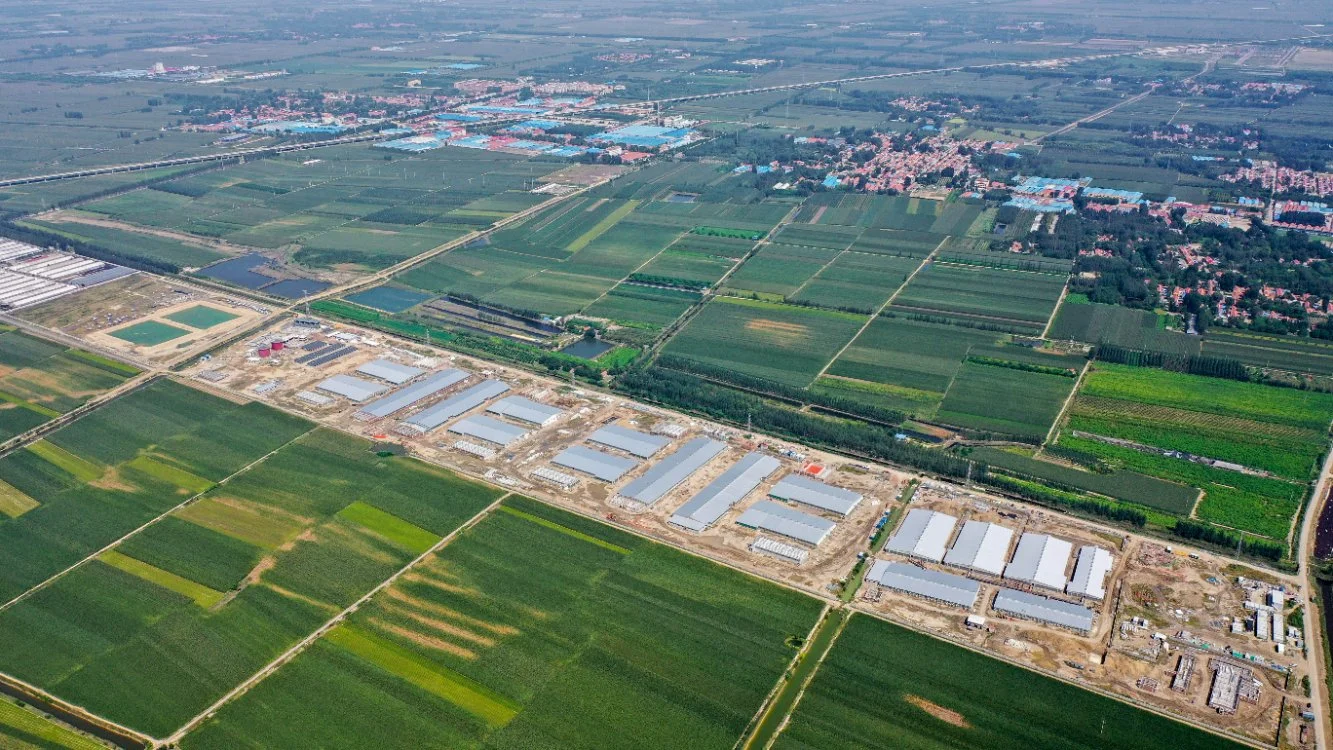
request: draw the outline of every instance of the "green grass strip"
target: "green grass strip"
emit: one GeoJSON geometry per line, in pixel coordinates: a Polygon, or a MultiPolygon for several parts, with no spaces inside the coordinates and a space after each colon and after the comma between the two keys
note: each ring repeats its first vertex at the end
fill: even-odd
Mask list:
{"type": "Polygon", "coordinates": [[[66,356],[79,359],[104,369],[128,376],[140,375],[140,370],[134,367],[87,351],[76,349],[70,349],[65,352],[66,356]]]}
{"type": "Polygon", "coordinates": [[[182,595],[192,600],[200,607],[209,608],[221,602],[225,594],[188,579],[112,550],[105,553],[98,558],[103,563],[182,595]]]}
{"type": "Polygon", "coordinates": [[[440,541],[441,537],[371,505],[358,500],[337,513],[338,517],[366,528],[384,537],[394,544],[415,554],[420,554],[428,550],[440,541]]]}
{"type": "Polygon", "coordinates": [[[97,464],[57,446],[45,440],[41,440],[27,446],[25,449],[63,470],[83,482],[90,482],[99,479],[103,473],[103,468],[97,464]]]}
{"type": "Polygon", "coordinates": [[[14,404],[18,407],[23,408],[49,418],[53,418],[61,416],[61,412],[52,409],[26,400],[18,396],[4,391],[0,391],[0,400],[14,404]]]}
{"type": "Polygon", "coordinates": [[[344,625],[333,630],[324,637],[327,641],[461,708],[484,721],[492,728],[502,727],[514,718],[522,709],[521,705],[472,680],[441,665],[431,662],[401,646],[352,626],[344,625]]]}
{"type": "Polygon", "coordinates": [[[851,614],[850,610],[829,611],[813,636],[810,645],[797,664],[786,677],[773,701],[750,737],[742,746],[742,750],[767,747],[796,705],[797,700],[844,626],[851,614]]]}
{"type": "Polygon", "coordinates": [[[0,699],[0,747],[12,748],[58,748],[66,750],[106,750],[105,746],[62,725],[57,724],[34,712],[23,708],[5,699],[0,699]]]}
{"type": "Polygon", "coordinates": [[[40,505],[37,501],[6,482],[0,480],[0,513],[13,519],[40,505]]]}
{"type": "Polygon", "coordinates": [[[635,210],[641,201],[627,199],[625,203],[609,214],[590,229],[567,246],[566,250],[572,254],[581,250],[635,210]]]}
{"type": "Polygon", "coordinates": [[[583,533],[549,520],[502,504],[497,510],[538,524],[542,526],[568,535],[581,540],[623,555],[628,555],[631,550],[583,533]]]}
{"type": "Polygon", "coordinates": [[[215,483],[209,480],[177,467],[166,464],[148,455],[140,455],[124,465],[189,491],[193,494],[199,494],[213,487],[215,483]]]}

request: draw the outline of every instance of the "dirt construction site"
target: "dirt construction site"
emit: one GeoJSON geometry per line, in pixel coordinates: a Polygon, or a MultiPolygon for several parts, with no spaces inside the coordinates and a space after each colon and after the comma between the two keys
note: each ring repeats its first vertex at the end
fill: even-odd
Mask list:
{"type": "Polygon", "coordinates": [[[972,581],[978,593],[968,608],[886,586],[868,576],[852,606],[1075,682],[1268,745],[1299,747],[1296,716],[1305,709],[1302,679],[1310,672],[1300,619],[1307,597],[1294,578],[1259,571],[1207,553],[1181,548],[954,484],[867,464],[623,399],[572,384],[318,318],[296,317],[226,347],[182,373],[208,387],[263,401],[376,442],[377,449],[399,451],[615,524],[821,596],[833,599],[866,553],[866,565],[892,563],[972,581]],[[1011,531],[1002,553],[1005,566],[987,572],[891,551],[912,511],[931,511],[953,519],[938,547],[958,546],[963,525],[978,521],[1011,531]],[[1028,536],[1056,540],[1064,556],[1054,555],[1061,585],[1078,577],[1082,549],[1096,547],[1109,556],[1090,596],[1014,579],[1010,574],[1028,536]],[[1002,591],[1036,597],[1087,613],[1091,625],[1070,627],[995,607],[1002,591]],[[860,497],[845,513],[777,497],[776,486],[793,475],[860,497]],[[631,487],[699,442],[716,443],[715,452],[672,478],[650,502],[634,498],[631,487]],[[824,530],[813,539],[789,525],[754,522],[751,511],[778,504],[824,530]],[[710,493],[727,497],[697,525],[680,517],[710,493]],[[736,470],[762,456],[765,469],[737,481],[736,470]],[[609,428],[629,437],[629,443],[588,438],[609,428]],[[870,552],[869,541],[885,523],[886,549],[870,552]],[[543,413],[521,415],[504,408],[513,399],[543,413]]]}

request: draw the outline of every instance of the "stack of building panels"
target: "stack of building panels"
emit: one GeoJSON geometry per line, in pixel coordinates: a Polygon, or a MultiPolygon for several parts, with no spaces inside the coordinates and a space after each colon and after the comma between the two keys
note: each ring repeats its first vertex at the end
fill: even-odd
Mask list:
{"type": "Polygon", "coordinates": [[[679,508],[669,521],[674,524],[695,531],[703,531],[714,523],[734,505],[755,489],[762,482],[781,466],[776,458],[752,451],[679,508]]]}
{"type": "Polygon", "coordinates": [[[585,473],[608,483],[614,482],[638,465],[637,461],[579,445],[575,445],[566,449],[552,459],[553,464],[585,473]]]}
{"type": "Polygon", "coordinates": [[[362,365],[357,369],[358,373],[383,380],[395,385],[400,385],[422,374],[425,370],[415,367],[404,365],[384,358],[380,358],[362,365]]]}
{"type": "Polygon", "coordinates": [[[367,421],[383,418],[424,400],[466,379],[470,373],[457,369],[448,369],[433,374],[419,382],[396,391],[367,405],[353,415],[357,419],[367,421]]]}
{"type": "Polygon", "coordinates": [[[339,374],[326,379],[315,386],[316,390],[344,397],[355,403],[361,403],[387,390],[387,386],[371,381],[343,374],[339,374]]]}
{"type": "Polygon", "coordinates": [[[404,420],[401,427],[410,432],[425,433],[437,428],[450,420],[475,408],[509,390],[509,385],[497,380],[485,380],[464,390],[449,398],[404,420]]]}
{"type": "Polygon", "coordinates": [[[979,583],[965,577],[921,568],[908,563],[877,560],[865,578],[888,588],[971,610],[979,595],[979,583]]]}
{"type": "Polygon", "coordinates": [[[764,537],[758,537],[751,545],[752,550],[768,553],[795,563],[800,564],[807,559],[809,552],[805,549],[764,537]]]}
{"type": "Polygon", "coordinates": [[[536,469],[532,472],[532,476],[558,485],[566,489],[573,487],[578,483],[577,477],[543,466],[536,469]]]}
{"type": "Polygon", "coordinates": [[[779,534],[815,546],[823,542],[835,527],[835,523],[826,519],[801,512],[783,504],[768,500],[761,500],[743,512],[736,520],[739,525],[779,534]]]}
{"type": "Polygon", "coordinates": [[[1021,536],[1013,558],[1004,571],[1003,578],[1041,586],[1057,591],[1063,591],[1068,581],[1065,572],[1072,549],[1072,543],[1044,534],[1026,533],[1021,536]]]}
{"type": "Polygon", "coordinates": [[[970,520],[965,522],[953,546],[943,560],[945,564],[995,576],[1001,575],[1007,562],[1009,549],[1013,536],[1012,530],[995,524],[980,521],[970,520]]]}
{"type": "Polygon", "coordinates": [[[650,506],[655,503],[725,449],[725,443],[705,437],[698,437],[688,442],[675,452],[658,462],[642,475],[625,485],[618,493],[622,496],[650,506]]]}
{"type": "Polygon", "coordinates": [[[1093,630],[1094,612],[1086,607],[1052,599],[1047,597],[1001,587],[996,596],[993,608],[999,612],[1072,629],[1085,634],[1093,630]]]}
{"type": "Polygon", "coordinates": [[[453,447],[458,450],[477,456],[483,459],[489,459],[495,456],[495,451],[479,444],[464,440],[454,442],[453,447]]]}
{"type": "Polygon", "coordinates": [[[946,547],[957,521],[955,517],[935,511],[917,508],[909,512],[897,531],[884,547],[888,551],[935,562],[939,562],[944,558],[946,547]]]}
{"type": "Polygon", "coordinates": [[[844,517],[848,515],[858,506],[862,499],[860,494],[842,488],[834,487],[798,474],[790,474],[782,479],[769,493],[770,496],[782,500],[800,503],[834,513],[844,517]]]}
{"type": "Polygon", "coordinates": [[[295,395],[298,399],[317,406],[325,406],[332,403],[333,399],[327,396],[304,390],[296,393],[295,395]]]}
{"type": "Polygon", "coordinates": [[[1101,601],[1106,595],[1105,585],[1106,578],[1113,567],[1113,556],[1106,549],[1088,545],[1080,548],[1072,577],[1067,588],[1067,593],[1101,601]]]}
{"type": "Polygon", "coordinates": [[[670,443],[670,439],[665,437],[653,435],[622,427],[613,424],[604,426],[587,437],[588,441],[627,452],[632,455],[642,458],[649,458],[670,443]]]}
{"type": "Polygon", "coordinates": [[[527,433],[526,429],[482,415],[476,415],[458,421],[448,427],[448,432],[476,438],[502,446],[506,446],[523,438],[527,433]]]}
{"type": "Polygon", "coordinates": [[[510,396],[497,401],[487,408],[488,412],[538,426],[547,426],[564,413],[561,409],[534,401],[520,396],[510,396]]]}

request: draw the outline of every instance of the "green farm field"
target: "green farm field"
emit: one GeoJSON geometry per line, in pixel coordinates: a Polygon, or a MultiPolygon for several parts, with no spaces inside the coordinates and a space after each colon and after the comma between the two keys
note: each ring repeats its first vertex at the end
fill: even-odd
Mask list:
{"type": "Polygon", "coordinates": [[[789,385],[806,386],[864,323],[864,318],[858,315],[731,298],[716,298],[705,306],[684,329],[668,342],[665,352],[789,385]]]}
{"type": "Polygon", "coordinates": [[[1142,750],[1213,750],[1243,746],[1167,718],[1142,711],[1131,706],[858,613],[841,633],[775,744],[778,750],[849,750],[853,749],[944,750],[951,748],[1028,748],[1034,750],[1086,748],[1138,748],[1142,750]]]}
{"type": "Polygon", "coordinates": [[[795,653],[785,640],[808,633],[821,609],[818,601],[533,501],[511,496],[500,509],[428,559],[293,662],[224,709],[181,743],[184,748],[351,746],[370,744],[383,748],[732,747],[795,653]],[[313,691],[325,697],[316,708],[307,701],[313,691]]]}
{"type": "Polygon", "coordinates": [[[893,308],[921,314],[960,318],[978,323],[1012,328],[1019,332],[1041,333],[1053,311],[1064,287],[1065,276],[1061,274],[1035,273],[957,264],[932,263],[921,270],[894,301],[893,308]]]}
{"type": "Polygon", "coordinates": [[[1062,406],[1075,385],[1075,377],[1027,371],[1005,366],[966,361],[956,375],[935,416],[938,421],[955,426],[1019,437],[1030,442],[1041,443],[1059,415],[1062,406]]]}
{"type": "Polygon", "coordinates": [[[64,726],[53,722],[29,709],[23,708],[5,699],[0,699],[0,745],[10,750],[105,750],[105,746],[64,726]]]}
{"type": "Polygon", "coordinates": [[[0,326],[0,443],[38,426],[85,403],[88,399],[116,387],[139,372],[133,368],[80,350],[70,349],[19,331],[0,326]]]}
{"type": "Polygon", "coordinates": [[[154,736],[166,736],[332,616],[424,552],[501,494],[412,459],[378,457],[367,440],[317,429],[303,435],[204,495],[212,511],[172,514],[0,613],[0,670],[17,675],[94,712],[154,736]]]}

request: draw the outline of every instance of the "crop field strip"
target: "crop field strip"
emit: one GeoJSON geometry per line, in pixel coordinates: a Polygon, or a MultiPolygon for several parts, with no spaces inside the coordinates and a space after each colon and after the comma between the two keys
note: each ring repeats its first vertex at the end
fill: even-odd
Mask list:
{"type": "Polygon", "coordinates": [[[365,440],[304,426],[300,435],[205,492],[200,499],[123,539],[119,544],[0,611],[0,630],[6,633],[0,652],[0,669],[99,715],[152,736],[171,732],[325,622],[447,536],[503,494],[413,460],[378,458],[365,440]],[[34,639],[43,640],[49,652],[31,648],[34,639]],[[376,475],[376,483],[364,482],[367,471],[376,475]],[[99,613],[91,622],[79,613],[99,613]]]}
{"type": "Polygon", "coordinates": [[[97,395],[113,389],[138,374],[138,370],[88,352],[69,348],[32,336],[7,326],[0,326],[0,443],[20,435],[78,407],[97,395]]]}

